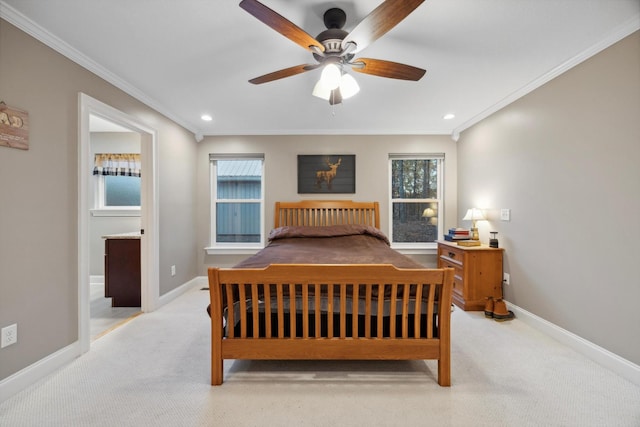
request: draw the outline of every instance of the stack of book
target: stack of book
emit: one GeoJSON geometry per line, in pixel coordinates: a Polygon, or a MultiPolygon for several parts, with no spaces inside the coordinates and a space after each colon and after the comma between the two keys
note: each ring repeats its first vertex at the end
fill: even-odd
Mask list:
{"type": "Polygon", "coordinates": [[[458,228],[451,228],[445,236],[444,235],[445,240],[450,241],[460,241],[469,240],[470,238],[470,232],[468,229],[458,228]]]}

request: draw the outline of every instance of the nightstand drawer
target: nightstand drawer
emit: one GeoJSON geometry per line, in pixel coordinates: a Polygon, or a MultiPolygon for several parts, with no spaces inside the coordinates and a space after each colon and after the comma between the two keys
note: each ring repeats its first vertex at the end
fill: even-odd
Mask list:
{"type": "Polygon", "coordinates": [[[463,290],[464,286],[463,282],[463,278],[461,274],[460,275],[461,271],[458,271],[454,272],[454,284],[453,291],[459,295],[462,295],[464,291],[463,290]]]}
{"type": "Polygon", "coordinates": [[[462,268],[464,264],[465,255],[463,251],[456,248],[450,247],[443,247],[445,248],[440,248],[439,253],[439,257],[443,262],[452,266],[456,266],[462,268]]]}

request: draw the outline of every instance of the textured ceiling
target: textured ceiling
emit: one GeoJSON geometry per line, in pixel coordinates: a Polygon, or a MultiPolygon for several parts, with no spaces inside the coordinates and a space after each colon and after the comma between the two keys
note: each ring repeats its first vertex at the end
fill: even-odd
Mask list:
{"type": "MultiPolygon", "coordinates": [[[[426,69],[428,73],[417,83],[353,73],[362,90],[354,97],[334,107],[310,94],[320,74],[318,70],[260,85],[247,83],[251,78],[291,66],[313,62],[312,55],[241,9],[237,0],[54,0],[0,0],[0,16],[193,131],[196,135],[251,134],[455,134],[555,76],[640,28],[640,0],[427,0],[397,26],[362,51],[361,56],[404,63],[426,69]],[[199,119],[204,112],[215,117],[210,123],[199,119]],[[442,119],[447,112],[457,115],[453,120],[442,119]]],[[[347,12],[347,32],[382,2],[374,1],[263,0],[263,3],[314,36],[324,30],[322,15],[329,7],[340,7],[347,12]]]]}

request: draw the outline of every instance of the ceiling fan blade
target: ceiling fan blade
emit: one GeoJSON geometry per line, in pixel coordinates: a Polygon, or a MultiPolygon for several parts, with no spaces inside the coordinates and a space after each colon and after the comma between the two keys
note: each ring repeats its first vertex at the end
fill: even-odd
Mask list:
{"type": "Polygon", "coordinates": [[[310,46],[315,46],[323,52],[325,48],[313,37],[299,27],[271,9],[256,0],[242,0],[239,5],[243,9],[255,17],[259,20],[284,36],[288,38],[305,49],[310,50],[310,46]]]}
{"type": "Polygon", "coordinates": [[[425,0],[386,0],[368,15],[347,35],[342,42],[342,49],[346,48],[350,42],[354,42],[357,46],[355,52],[360,51],[389,31],[405,18],[425,0]]]}
{"type": "Polygon", "coordinates": [[[312,70],[316,68],[316,66],[311,64],[302,64],[304,65],[299,65],[280,70],[257,77],[249,80],[250,83],[257,84],[261,84],[284,78],[292,76],[312,70]]]}
{"type": "Polygon", "coordinates": [[[408,65],[390,61],[366,58],[358,58],[351,63],[353,70],[358,72],[382,77],[406,80],[417,81],[421,79],[426,72],[426,70],[408,65]]]}

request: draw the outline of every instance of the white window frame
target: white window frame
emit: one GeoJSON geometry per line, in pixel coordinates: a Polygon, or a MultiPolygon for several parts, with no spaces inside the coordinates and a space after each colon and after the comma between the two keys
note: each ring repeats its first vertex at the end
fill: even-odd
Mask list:
{"type": "Polygon", "coordinates": [[[426,250],[432,251],[437,249],[437,242],[393,242],[393,202],[416,203],[438,203],[437,217],[438,227],[438,235],[436,240],[442,239],[444,234],[444,187],[444,163],[445,157],[444,153],[416,153],[414,154],[389,154],[388,165],[388,187],[389,201],[388,205],[389,223],[389,239],[391,243],[391,247],[405,253],[411,253],[411,250],[415,250],[419,253],[426,250]],[[438,198],[414,199],[394,199],[392,189],[393,188],[392,181],[393,177],[392,170],[392,162],[395,160],[438,160],[437,177],[437,190],[438,198]]]}
{"type": "Polygon", "coordinates": [[[91,209],[91,215],[99,217],[140,217],[141,213],[141,206],[105,206],[105,200],[106,196],[105,191],[105,175],[94,175],[95,178],[94,183],[94,209],[91,209]]]}
{"type": "Polygon", "coordinates": [[[265,237],[265,200],[265,157],[263,153],[240,154],[216,154],[212,153],[209,156],[210,168],[210,246],[205,248],[207,254],[253,254],[264,247],[265,237]],[[234,203],[260,203],[260,241],[252,243],[250,242],[216,242],[216,211],[215,207],[217,202],[234,203]],[[257,199],[218,199],[216,182],[217,172],[217,160],[259,160],[262,162],[261,167],[261,198],[257,199]]]}

